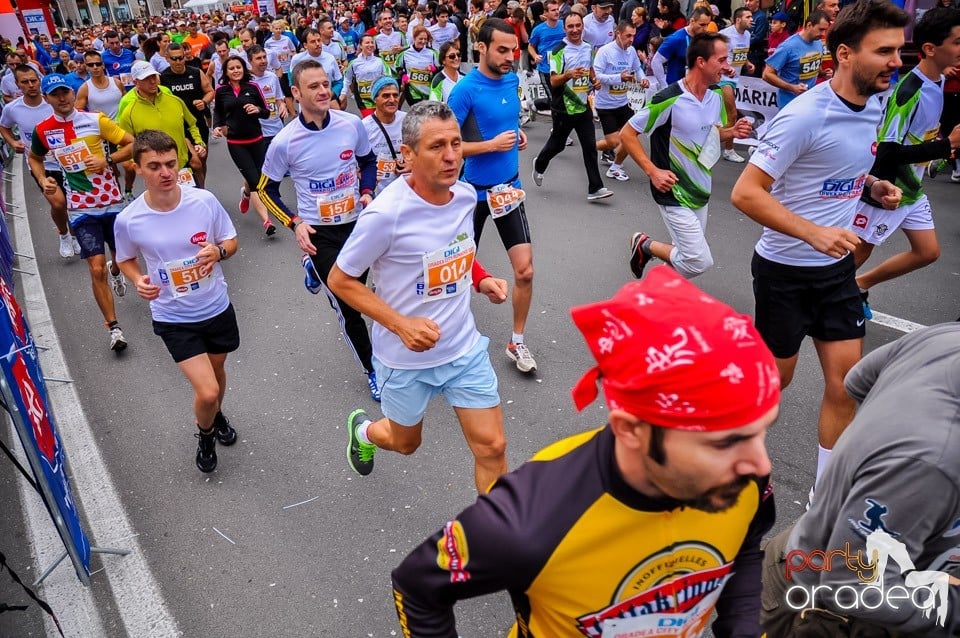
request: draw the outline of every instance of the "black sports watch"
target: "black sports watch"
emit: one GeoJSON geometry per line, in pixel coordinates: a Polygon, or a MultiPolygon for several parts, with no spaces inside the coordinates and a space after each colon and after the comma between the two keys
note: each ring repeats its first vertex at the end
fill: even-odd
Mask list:
{"type": "Polygon", "coordinates": [[[228,253],[226,249],[222,245],[218,245],[219,253],[220,257],[220,261],[226,260],[228,257],[228,253]]]}

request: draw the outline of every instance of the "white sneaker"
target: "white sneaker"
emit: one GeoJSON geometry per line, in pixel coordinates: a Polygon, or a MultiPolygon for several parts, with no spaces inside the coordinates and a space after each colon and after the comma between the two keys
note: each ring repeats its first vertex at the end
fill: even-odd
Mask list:
{"type": "Polygon", "coordinates": [[[630,178],[628,174],[620,168],[616,169],[612,167],[605,172],[606,177],[615,179],[619,181],[628,181],[630,178]]]}
{"type": "Polygon", "coordinates": [[[596,192],[587,194],[587,201],[592,202],[610,197],[615,193],[604,187],[599,188],[596,192]]]}
{"type": "Polygon", "coordinates": [[[72,236],[68,234],[59,235],[59,253],[62,258],[69,258],[74,256],[74,252],[73,245],[71,241],[72,236]]]}
{"type": "Polygon", "coordinates": [[[951,174],[951,181],[955,183],[960,183],[960,171],[953,171],[951,174]]]}
{"type": "Polygon", "coordinates": [[[723,159],[736,163],[742,163],[746,161],[744,157],[740,156],[735,150],[731,149],[726,149],[722,151],[722,155],[723,159]]]}
{"type": "Polygon", "coordinates": [[[81,247],[78,241],[74,235],[71,235],[72,244],[72,248],[75,255],[79,256],[81,253],[81,247]]]}
{"type": "Polygon", "coordinates": [[[111,272],[114,264],[113,260],[107,262],[108,273],[112,288],[117,297],[123,297],[126,291],[126,287],[125,279],[122,273],[119,273],[115,275],[111,272]]]}
{"type": "Polygon", "coordinates": [[[128,345],[120,327],[115,327],[110,330],[111,346],[111,350],[118,353],[124,350],[128,345]]]}
{"type": "Polygon", "coordinates": [[[545,174],[537,172],[535,166],[535,161],[534,163],[534,167],[532,171],[532,178],[534,182],[538,187],[542,186],[542,182],[545,174]]]}
{"type": "Polygon", "coordinates": [[[537,368],[536,362],[525,343],[515,344],[511,342],[506,349],[506,353],[509,358],[514,361],[518,370],[522,372],[529,372],[537,368]]]}

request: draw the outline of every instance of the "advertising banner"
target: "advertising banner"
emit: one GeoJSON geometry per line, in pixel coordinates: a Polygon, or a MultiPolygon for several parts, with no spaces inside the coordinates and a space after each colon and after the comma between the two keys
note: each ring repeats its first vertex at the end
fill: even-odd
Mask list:
{"type": "Polygon", "coordinates": [[[777,89],[759,78],[741,76],[738,81],[738,85],[735,91],[735,100],[740,117],[747,117],[753,125],[753,131],[747,139],[737,140],[737,144],[755,146],[765,132],[769,122],[778,111],[777,94],[777,89]]]}
{"type": "Polygon", "coordinates": [[[9,410],[14,427],[18,434],[44,502],[51,516],[81,582],[86,585],[89,580],[90,545],[81,525],[67,472],[65,452],[50,409],[44,380],[31,333],[7,282],[0,277],[0,376],[0,393],[9,410]]]}

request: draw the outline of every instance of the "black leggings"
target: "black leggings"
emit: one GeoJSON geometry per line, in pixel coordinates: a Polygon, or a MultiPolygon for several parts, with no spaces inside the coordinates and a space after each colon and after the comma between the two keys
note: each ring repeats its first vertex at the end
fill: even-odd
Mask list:
{"type": "Polygon", "coordinates": [[[250,143],[237,143],[228,141],[228,150],[234,163],[247,183],[249,189],[256,189],[261,177],[261,171],[265,158],[267,146],[265,140],[261,139],[250,143]]]}
{"type": "Polygon", "coordinates": [[[576,115],[553,112],[553,127],[549,138],[543,148],[535,159],[534,168],[539,173],[545,172],[551,160],[565,148],[567,138],[572,130],[576,132],[583,156],[583,160],[588,180],[588,193],[594,193],[603,187],[603,184],[599,169],[596,148],[595,129],[591,111],[587,110],[583,113],[576,115]]]}

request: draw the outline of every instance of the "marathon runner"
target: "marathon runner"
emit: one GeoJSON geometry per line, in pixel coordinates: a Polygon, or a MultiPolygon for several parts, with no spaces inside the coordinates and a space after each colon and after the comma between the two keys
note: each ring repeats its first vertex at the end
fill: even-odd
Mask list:
{"type": "Polygon", "coordinates": [[[478,245],[487,218],[492,217],[513,269],[514,285],[512,300],[513,333],[504,351],[521,372],[531,372],[537,369],[536,361],[523,337],[532,299],[534,273],[531,236],[524,203],[525,197],[519,177],[519,153],[527,147],[527,136],[518,126],[520,110],[519,81],[512,69],[514,51],[517,41],[512,27],[504,20],[489,18],[484,22],[478,37],[479,63],[476,69],[457,83],[450,95],[448,102],[458,121],[463,135],[464,180],[476,188],[478,200],[475,213],[473,235],[478,245]]]}
{"type": "MultiPolygon", "coordinates": [[[[553,48],[562,41],[565,36],[563,26],[559,19],[560,13],[560,0],[546,0],[544,4],[543,21],[535,26],[529,35],[528,52],[531,62],[536,65],[536,69],[548,100],[552,93],[550,82],[550,68],[549,55],[553,48]]],[[[549,105],[538,101],[537,110],[549,109],[549,105]]]]}
{"type": "Polygon", "coordinates": [[[620,131],[634,114],[628,99],[628,85],[635,84],[643,88],[649,87],[649,81],[645,78],[643,66],[632,45],[637,29],[628,21],[617,24],[614,41],[602,46],[596,53],[593,63],[594,75],[600,83],[594,102],[604,136],[595,146],[601,153],[601,161],[610,164],[605,176],[626,182],[630,178],[621,166],[627,155],[627,151],[620,146],[620,131]]]}
{"type": "MultiPolygon", "coordinates": [[[[6,104],[0,113],[0,133],[7,144],[17,153],[26,154],[32,146],[33,131],[40,122],[52,115],[53,111],[49,103],[42,96],[40,74],[31,66],[20,64],[12,73],[21,96],[6,104]],[[12,130],[17,127],[17,136],[12,130]]],[[[43,179],[37,179],[38,173],[31,172],[38,186],[50,205],[49,214],[57,229],[59,237],[59,255],[65,259],[80,254],[81,248],[68,223],[63,187],[63,176],[59,164],[51,154],[42,159],[43,171],[43,179]],[[52,178],[59,188],[45,188],[46,178],[52,178]]]]}
{"type": "Polygon", "coordinates": [[[373,98],[377,109],[362,120],[370,142],[371,147],[377,158],[377,185],[375,191],[375,196],[379,194],[402,173],[406,172],[403,156],[400,150],[402,142],[402,123],[407,113],[399,110],[400,98],[399,86],[396,80],[390,77],[382,77],[375,82],[372,91],[373,98]]]}
{"type": "Polygon", "coordinates": [[[390,71],[391,75],[396,75],[396,65],[399,55],[407,46],[407,36],[398,30],[394,29],[394,15],[388,8],[381,12],[378,21],[378,30],[374,37],[374,41],[377,53],[390,71]]]}
{"type": "Polygon", "coordinates": [[[564,17],[563,23],[566,36],[550,53],[550,77],[552,92],[551,109],[553,125],[549,138],[534,160],[533,181],[541,187],[543,178],[551,160],[563,150],[571,131],[575,131],[580,144],[588,182],[587,201],[592,202],[613,196],[613,192],[603,186],[598,165],[593,117],[587,97],[590,90],[598,90],[601,85],[595,74],[592,64],[593,50],[590,44],[582,40],[583,21],[579,14],[571,13],[564,17]]]}
{"type": "MultiPolygon", "coordinates": [[[[168,49],[169,68],[159,74],[161,85],[170,89],[172,95],[181,99],[195,119],[200,138],[204,146],[209,146],[210,129],[207,122],[208,106],[214,99],[215,91],[208,77],[198,69],[187,65],[185,49],[182,45],[172,42],[168,49]]],[[[195,184],[202,189],[205,185],[208,155],[204,154],[191,157],[191,167],[195,184]]],[[[184,135],[189,137],[189,128],[185,126],[184,135]]]]}
{"type": "Polygon", "coordinates": [[[781,110],[796,97],[814,86],[819,75],[824,50],[821,40],[829,27],[827,15],[821,11],[813,11],[805,21],[803,28],[781,44],[767,60],[762,75],[762,79],[778,89],[778,105],[781,110]]]}
{"type": "MultiPolygon", "coordinates": [[[[252,82],[259,86],[270,113],[269,117],[260,121],[263,137],[264,148],[268,147],[273,138],[283,129],[284,121],[288,114],[283,97],[281,82],[276,73],[268,70],[268,53],[258,45],[253,45],[248,52],[248,57],[252,82]]],[[[255,188],[256,184],[251,186],[255,188]]]]}
{"type": "Polygon", "coordinates": [[[432,39],[433,48],[439,48],[443,43],[458,41],[460,36],[459,31],[456,25],[450,21],[450,8],[442,4],[435,9],[436,23],[427,27],[432,39]]]}
{"type": "Polygon", "coordinates": [[[290,62],[291,69],[303,60],[312,60],[322,65],[331,83],[331,88],[333,95],[332,107],[336,108],[344,87],[343,77],[337,60],[330,54],[323,50],[320,32],[311,28],[303,31],[304,50],[294,55],[290,62]]]}
{"type": "Polygon", "coordinates": [[[590,14],[583,18],[583,26],[582,39],[593,47],[594,51],[614,40],[617,21],[612,15],[614,4],[614,0],[595,0],[592,5],[590,14]]]}
{"type": "Polygon", "coordinates": [[[118,77],[127,90],[133,87],[132,66],[136,60],[135,54],[131,51],[122,47],[121,41],[118,32],[110,30],[106,32],[104,38],[105,47],[102,52],[102,57],[108,76],[118,77]]]}
{"type": "Polygon", "coordinates": [[[712,15],[709,9],[698,7],[693,10],[688,25],[674,32],[663,40],[650,62],[654,75],[658,82],[658,87],[665,87],[680,80],[685,74],[688,69],[687,62],[687,50],[693,38],[700,33],[705,32],[712,21],[712,15]]]}
{"type": "Polygon", "coordinates": [[[61,189],[54,177],[46,177],[44,157],[51,153],[63,172],[63,188],[69,222],[81,247],[80,257],[87,262],[94,296],[110,335],[110,350],[120,354],[128,345],[116,317],[111,284],[117,296],[123,296],[127,287],[118,267],[105,259],[105,244],[116,255],[113,226],[116,216],[125,204],[117,177],[117,164],[130,158],[134,138],[102,113],[90,113],[75,110],[75,94],[61,74],[49,74],[42,80],[42,90],[54,113],[36,125],[32,137],[29,159],[31,171],[37,181],[43,184],[46,193],[61,189]],[[107,143],[120,147],[116,152],[108,153],[107,143]]]}
{"type": "Polygon", "coordinates": [[[730,195],[735,206],[764,227],[752,263],[756,326],[776,358],[783,388],[791,384],[804,336],[811,335],[821,364],[825,385],[819,416],[817,478],[821,474],[833,446],[854,415],[855,405],[844,389],[844,377],[861,357],[865,319],[855,276],[854,252],[861,239],[851,230],[860,194],[864,191],[890,211],[900,205],[900,188],[869,175],[874,158],[872,149],[883,110],[873,95],[889,89],[892,75],[901,65],[899,51],[904,43],[903,29],[911,20],[905,12],[886,0],[862,0],[842,10],[827,37],[836,68],[833,78],[803,93],[775,116],[730,195]]]}
{"type": "MultiPolygon", "coordinates": [[[[290,81],[289,74],[292,67],[291,62],[297,51],[297,47],[290,38],[283,34],[285,26],[282,20],[277,20],[271,26],[271,36],[263,41],[262,46],[267,52],[275,57],[282,71],[281,82],[288,113],[295,113],[295,107],[292,93],[290,89],[290,81]]],[[[248,48],[244,42],[244,49],[248,48]]]]}
{"type": "Polygon", "coordinates": [[[316,293],[322,287],[338,317],[344,338],[367,377],[371,397],[379,402],[380,392],[371,358],[370,338],[362,315],[326,287],[327,278],[362,209],[370,204],[376,184],[376,158],[361,120],[351,113],[330,109],[331,93],[329,80],[322,66],[315,61],[305,60],[293,68],[293,93],[300,105],[300,115],[292,121],[276,136],[268,149],[257,192],[270,213],[295,233],[298,245],[309,256],[312,268],[306,259],[302,260],[316,293]],[[297,213],[292,212],[280,196],[280,185],[288,171],[294,184],[297,198],[297,213]]]}
{"type": "Polygon", "coordinates": [[[352,93],[362,117],[369,115],[375,108],[370,92],[373,84],[378,78],[385,76],[392,76],[392,72],[381,58],[375,55],[375,41],[373,36],[367,34],[360,36],[359,55],[351,61],[344,70],[344,85],[350,91],[344,90],[340,98],[340,109],[346,109],[349,94],[352,93]]]}
{"type": "Polygon", "coordinates": [[[116,222],[117,260],[123,274],[133,282],[139,295],[150,302],[154,333],[162,338],[166,347],[194,390],[193,407],[199,440],[195,463],[202,472],[212,472],[217,466],[216,442],[229,446],[237,441],[237,433],[222,413],[226,382],[225,362],[228,354],[239,347],[239,331],[220,263],[237,252],[236,231],[227,213],[212,193],[199,188],[181,188],[178,182],[180,163],[176,141],[161,131],[152,130],[138,135],[133,150],[133,159],[147,189],[119,215],[116,222]],[[137,255],[142,255],[147,272],[141,270],[137,255]]]}
{"type": "Polygon", "coordinates": [[[940,7],[926,11],[914,27],[912,40],[921,49],[920,63],[900,80],[890,97],[884,101],[884,116],[879,130],[876,159],[870,174],[894,182],[903,192],[900,207],[893,211],[883,209],[865,193],[853,224],[853,229],[862,241],[855,250],[856,267],[861,267],[875,249],[899,228],[904,231],[911,250],[898,253],[866,272],[860,273],[857,278],[866,318],[871,320],[872,314],[868,301],[868,291],[875,285],[906,274],[934,262],[939,256],[940,250],[929,200],[923,190],[923,175],[928,162],[949,158],[954,150],[960,147],[960,125],[938,137],[944,100],[944,71],[960,65],[960,9],[940,7]]]}
{"type": "Polygon", "coordinates": [[[745,138],[753,127],[745,117],[729,126],[719,89],[714,87],[729,68],[727,38],[719,33],[703,32],[693,38],[687,52],[689,70],[683,79],[659,92],[631,119],[621,134],[621,142],[630,155],[649,177],[651,192],[670,234],[672,243],[659,242],[642,232],[633,233],[629,266],[635,277],[640,278],[647,263],[655,257],[667,262],[686,278],[698,277],[715,263],[705,236],[708,217],[707,207],[712,188],[712,168],[720,156],[721,143],[734,138],[745,138]],[[647,155],[638,139],[641,132],[650,137],[651,156],[647,155]]]}
{"type": "Polygon", "coordinates": [[[431,77],[439,65],[438,52],[429,46],[432,38],[430,31],[425,27],[419,25],[413,28],[412,44],[400,54],[397,63],[397,74],[403,82],[403,93],[404,101],[411,106],[418,102],[429,98],[431,77]]]}
{"type": "Polygon", "coordinates": [[[332,19],[326,14],[317,19],[315,28],[320,34],[322,50],[332,56],[337,62],[338,66],[341,71],[345,67],[348,60],[347,46],[341,35],[336,32],[332,19]]]}
{"type": "MultiPolygon", "coordinates": [[[[729,61],[731,70],[726,73],[719,83],[721,90],[725,110],[729,121],[736,121],[738,113],[736,106],[735,93],[741,73],[745,70],[748,74],[752,74],[755,68],[748,58],[750,43],[752,20],[752,13],[747,7],[740,7],[734,11],[732,25],[719,32],[728,39],[729,47],[729,61]]],[[[722,159],[736,163],[742,163],[746,160],[733,149],[733,139],[723,143],[722,159]]]]}
{"type": "Polygon", "coordinates": [[[628,284],[612,299],[572,309],[571,315],[598,363],[574,387],[575,406],[581,410],[597,398],[600,380],[609,408],[608,425],[554,443],[496,482],[492,489],[414,550],[392,571],[394,598],[403,636],[457,636],[454,604],[460,600],[504,590],[510,594],[516,618],[510,637],[681,636],[701,636],[716,611],[712,627],[715,637],[760,636],[762,536],[771,528],[775,518],[771,466],[763,439],[777,415],[780,393],[773,359],[748,318],[709,296],[665,267],[659,267],[645,281],[628,284]],[[671,403],[663,397],[677,397],[683,404],[671,403]]]}
{"type": "Polygon", "coordinates": [[[404,119],[402,152],[411,174],[398,178],[363,212],[330,273],[329,282],[333,291],[374,320],[375,366],[383,383],[382,397],[383,418],[372,423],[361,409],[348,415],[348,463],[355,472],[366,476],[372,471],[377,448],[409,455],[416,451],[422,440],[423,419],[430,399],[442,394],[454,409],[475,461],[475,483],[481,494],[506,470],[505,438],[497,379],[487,352],[489,340],[478,332],[470,306],[470,280],[496,304],[506,300],[507,284],[486,274],[475,259],[476,245],[471,234],[477,195],[471,186],[458,180],[462,158],[461,135],[453,112],[443,103],[428,101],[414,106],[404,119]],[[377,293],[367,288],[363,281],[369,268],[377,280],[377,293]]]}

